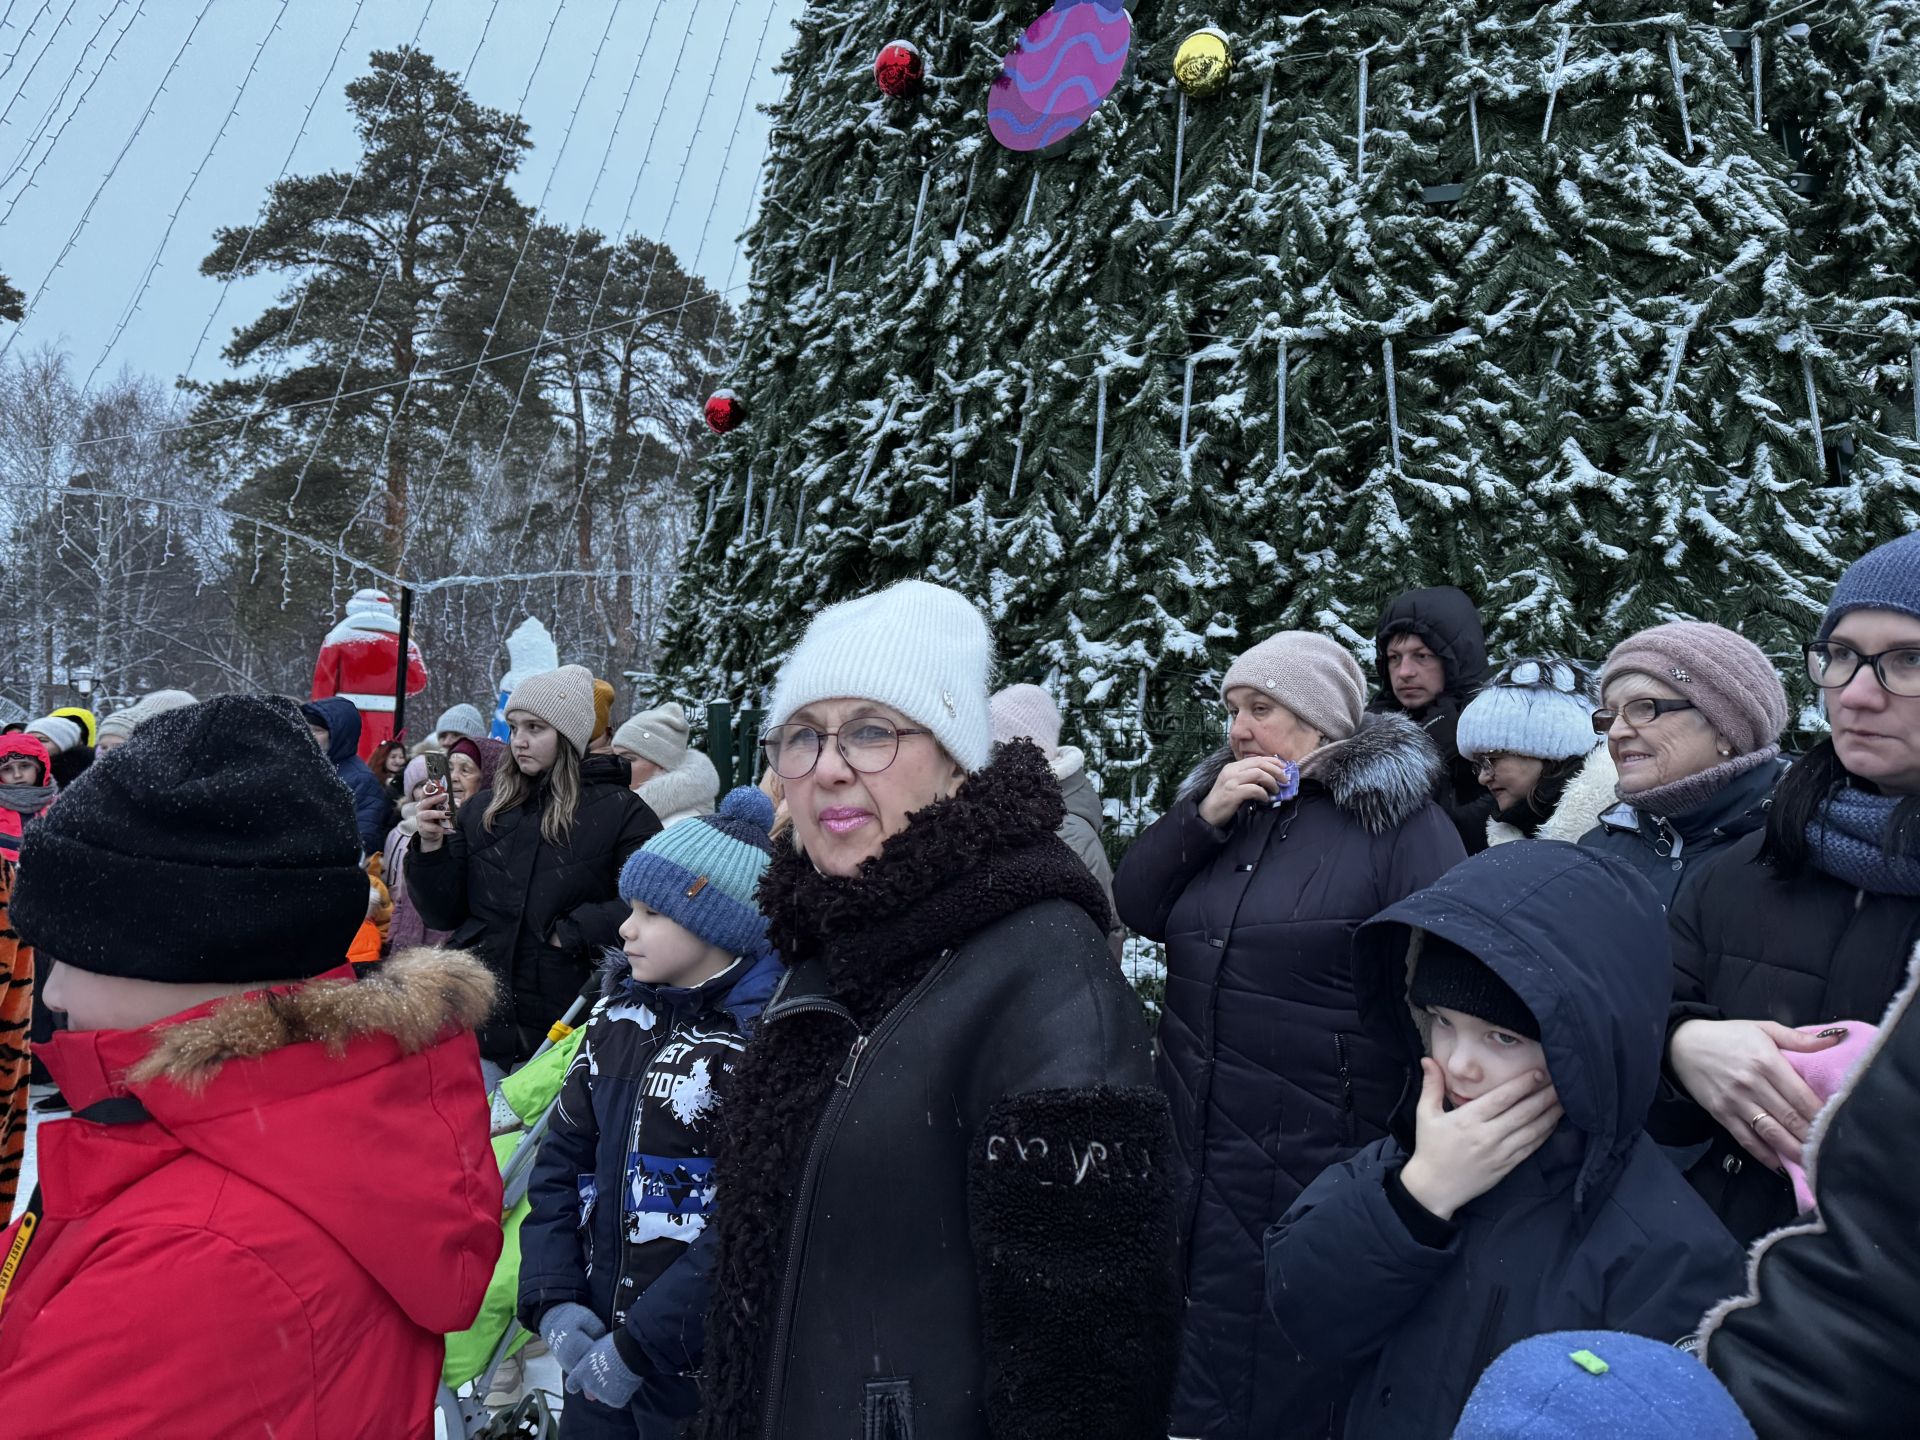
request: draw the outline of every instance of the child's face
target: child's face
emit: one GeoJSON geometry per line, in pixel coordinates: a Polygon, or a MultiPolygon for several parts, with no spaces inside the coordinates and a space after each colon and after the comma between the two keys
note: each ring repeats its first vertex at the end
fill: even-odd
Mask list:
{"type": "Polygon", "coordinates": [[[624,951],[634,978],[642,983],[684,988],[693,988],[725,970],[735,958],[726,951],[703,940],[664,915],[652,910],[641,901],[632,901],[630,915],[620,928],[624,951]]]}
{"type": "Polygon", "coordinates": [[[1538,1042],[1500,1028],[1466,1013],[1431,1005],[1426,1010],[1432,1021],[1428,1044],[1431,1057],[1440,1065],[1445,1079],[1449,1108],[1455,1108],[1530,1070],[1549,1075],[1543,1046],[1538,1042]]]}
{"type": "Polygon", "coordinates": [[[0,785],[13,786],[31,786],[40,784],[40,765],[31,756],[10,755],[0,760],[0,785]]]}

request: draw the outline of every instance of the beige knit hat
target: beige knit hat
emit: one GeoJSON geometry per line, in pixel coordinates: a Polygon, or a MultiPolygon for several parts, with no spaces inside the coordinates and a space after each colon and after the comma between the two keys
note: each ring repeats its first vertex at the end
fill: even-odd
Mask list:
{"type": "Polygon", "coordinates": [[[1265,692],[1331,741],[1346,740],[1358,730],[1364,712],[1365,678],[1357,661],[1345,648],[1325,635],[1303,631],[1286,631],[1262,641],[1240,655],[1229,668],[1221,684],[1222,699],[1233,688],[1250,687],[1265,692]]]}
{"type": "Polygon", "coordinates": [[[534,675],[519,683],[510,694],[504,712],[510,717],[515,710],[525,711],[552,726],[571,744],[577,756],[584,755],[592,738],[595,715],[594,677],[581,665],[567,665],[554,670],[534,675]]]}
{"type": "Polygon", "coordinates": [[[635,714],[615,731],[612,742],[614,749],[628,751],[668,771],[676,770],[687,755],[690,727],[683,707],[674,701],[657,708],[635,714]]]}

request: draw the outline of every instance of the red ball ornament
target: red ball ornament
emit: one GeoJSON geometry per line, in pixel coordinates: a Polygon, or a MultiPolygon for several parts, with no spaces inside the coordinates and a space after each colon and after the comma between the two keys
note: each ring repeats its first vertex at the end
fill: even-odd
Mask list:
{"type": "Polygon", "coordinates": [[[703,414],[707,424],[717,434],[725,435],[734,429],[746,419],[746,405],[731,389],[720,389],[706,401],[703,414]]]}
{"type": "Polygon", "coordinates": [[[904,40],[894,40],[882,47],[873,63],[876,85],[886,95],[893,98],[905,98],[917,94],[922,87],[925,74],[924,60],[916,46],[904,40]]]}

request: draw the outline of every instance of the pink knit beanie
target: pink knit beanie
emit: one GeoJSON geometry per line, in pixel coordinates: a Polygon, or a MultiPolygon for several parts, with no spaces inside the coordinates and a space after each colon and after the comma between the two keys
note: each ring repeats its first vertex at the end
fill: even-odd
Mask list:
{"type": "Polygon", "coordinates": [[[1646,629],[1620,642],[1607,657],[1600,683],[1604,706],[1608,688],[1623,674],[1640,673],[1661,681],[1693,703],[1710,724],[1732,744],[1736,757],[1751,754],[1775,745],[1788,720],[1787,698],[1777,670],[1751,641],[1717,624],[1695,621],[1676,621],[1646,629]]]}
{"type": "Polygon", "coordinates": [[[1240,655],[1231,665],[1221,683],[1222,699],[1233,688],[1248,687],[1264,691],[1332,742],[1349,738],[1359,729],[1365,704],[1365,677],[1353,655],[1332,638],[1313,632],[1288,630],[1267,638],[1240,655]]]}

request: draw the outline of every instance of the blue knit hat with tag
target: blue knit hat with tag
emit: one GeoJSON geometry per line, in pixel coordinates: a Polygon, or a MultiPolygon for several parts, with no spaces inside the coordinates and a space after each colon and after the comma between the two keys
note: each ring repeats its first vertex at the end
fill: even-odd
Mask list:
{"type": "Polygon", "coordinates": [[[629,858],[620,875],[619,894],[624,901],[641,903],[711,944],[735,956],[757,954],[764,948],[767,922],[756,905],[755,891],[773,855],[770,834],[775,816],[773,803],[761,790],[747,785],[729,792],[715,814],[692,817],[661,831],[629,858]]]}
{"type": "Polygon", "coordinates": [[[1637,1335],[1600,1331],[1537,1334],[1510,1347],[1482,1374],[1453,1433],[1455,1440],[1655,1440],[1752,1440],[1753,1431],[1730,1394],[1700,1360],[1680,1350],[1637,1335]]]}
{"type": "Polygon", "coordinates": [[[1920,533],[1911,533],[1876,547],[1847,568],[1839,582],[1819,631],[1819,640],[1827,640],[1843,616],[1859,609],[1880,609],[1920,618],[1920,533]]]}

